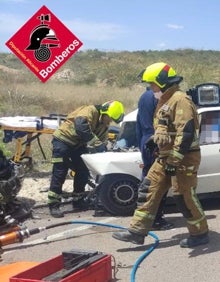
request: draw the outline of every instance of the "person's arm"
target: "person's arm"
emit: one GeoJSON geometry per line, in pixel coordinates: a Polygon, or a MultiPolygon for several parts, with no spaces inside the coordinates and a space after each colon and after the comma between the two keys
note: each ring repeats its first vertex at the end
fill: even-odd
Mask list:
{"type": "Polygon", "coordinates": [[[190,100],[186,99],[181,99],[177,102],[176,109],[174,115],[174,119],[173,124],[175,125],[176,133],[173,148],[170,152],[168,159],[167,157],[166,165],[165,169],[166,173],[172,176],[176,174],[177,167],[179,166],[184,156],[190,149],[193,144],[199,151],[199,141],[196,136],[196,132],[199,128],[198,120],[196,116],[197,114],[196,110],[190,100]]]}
{"type": "Polygon", "coordinates": [[[99,119],[99,115],[96,109],[95,111],[92,107],[88,107],[86,112],[85,113],[85,109],[76,117],[74,121],[75,127],[76,132],[87,145],[88,150],[91,152],[101,152],[106,151],[106,144],[101,141],[97,135],[93,132],[92,128],[97,124],[99,119]]]}
{"type": "Polygon", "coordinates": [[[77,115],[74,119],[74,125],[76,133],[78,134],[83,141],[84,142],[86,143],[91,141],[94,142],[99,139],[93,131],[93,129],[96,125],[98,122],[99,118],[99,114],[97,110],[94,106],[91,105],[91,106],[84,107],[79,111],[77,115]]]}
{"type": "MultiPolygon", "coordinates": [[[[154,114],[156,106],[156,99],[155,99],[153,94],[148,92],[140,98],[139,105],[139,126],[141,129],[141,133],[145,138],[143,139],[148,140],[154,133],[154,128],[153,124],[154,114]]],[[[145,146],[143,145],[145,144],[141,144],[141,147],[145,146]]]]}
{"type": "Polygon", "coordinates": [[[141,146],[142,134],[142,130],[140,120],[139,112],[137,113],[136,124],[136,133],[137,143],[140,150],[141,150],[141,146]]]}
{"type": "MultiPolygon", "coordinates": [[[[95,137],[95,134],[93,133],[89,123],[87,117],[83,116],[77,116],[74,121],[76,133],[81,137],[84,142],[87,142],[91,140],[95,137]]],[[[97,138],[98,140],[98,137],[97,138]]]]}
{"type": "Polygon", "coordinates": [[[200,126],[195,123],[197,123],[197,119],[195,115],[197,115],[196,110],[194,106],[190,100],[186,98],[183,98],[177,102],[174,118],[173,124],[175,125],[176,133],[176,134],[172,151],[168,161],[172,162],[171,161],[171,158],[172,159],[174,163],[178,163],[182,160],[184,156],[190,149],[194,141],[198,143],[198,140],[195,140],[196,133],[196,129],[200,128],[198,127],[200,126]]]}

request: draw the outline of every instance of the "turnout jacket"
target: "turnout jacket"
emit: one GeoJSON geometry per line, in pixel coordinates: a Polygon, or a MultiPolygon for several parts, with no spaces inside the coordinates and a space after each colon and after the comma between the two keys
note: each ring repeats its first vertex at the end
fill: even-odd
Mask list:
{"type": "Polygon", "coordinates": [[[165,134],[169,135],[170,141],[169,143],[165,144],[159,148],[159,157],[168,157],[167,162],[174,165],[179,165],[184,157],[184,155],[193,151],[199,151],[199,120],[196,108],[193,102],[189,96],[185,93],[179,90],[179,86],[175,85],[166,90],[160,99],[157,106],[155,119],[154,122],[155,132],[160,130],[165,134]]]}
{"type": "Polygon", "coordinates": [[[70,113],[65,120],[54,133],[53,136],[59,140],[72,146],[77,147],[86,146],[87,143],[92,140],[94,145],[106,141],[108,132],[108,127],[103,124],[100,119],[100,115],[99,106],[90,105],[88,106],[83,106],[70,113]]]}

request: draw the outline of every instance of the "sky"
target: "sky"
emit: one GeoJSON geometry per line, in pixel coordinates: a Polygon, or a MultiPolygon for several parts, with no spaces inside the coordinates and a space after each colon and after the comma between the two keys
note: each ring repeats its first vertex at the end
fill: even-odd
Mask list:
{"type": "Polygon", "coordinates": [[[5,43],[44,5],[69,29],[84,43],[80,50],[97,49],[101,51],[116,51],[167,50],[183,49],[188,48],[199,50],[220,50],[220,0],[203,1],[199,0],[184,0],[180,1],[176,0],[157,0],[156,2],[147,0],[43,0],[0,0],[0,52],[11,52],[5,43]]]}

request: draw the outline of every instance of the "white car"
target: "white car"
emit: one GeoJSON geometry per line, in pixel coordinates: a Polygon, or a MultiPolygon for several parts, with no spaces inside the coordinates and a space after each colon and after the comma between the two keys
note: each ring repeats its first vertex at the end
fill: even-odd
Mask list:
{"type": "MultiPolygon", "coordinates": [[[[138,185],[140,183],[142,170],[141,165],[142,163],[141,154],[136,146],[135,129],[137,110],[136,110],[125,116],[123,123],[121,125],[118,137],[120,141],[119,144],[123,147],[120,151],[118,150],[102,153],[88,154],[81,156],[89,169],[97,184],[97,195],[103,206],[107,211],[115,215],[120,215],[124,216],[133,214],[136,205],[138,185]]],[[[215,107],[211,106],[205,106],[198,108],[200,120],[200,142],[202,159],[198,174],[198,184],[197,191],[199,199],[212,193],[214,195],[220,191],[220,105],[218,100],[215,107]]],[[[167,197],[171,196],[170,191],[167,197]]],[[[211,103],[206,101],[204,104],[211,103]]],[[[200,95],[205,94],[202,91],[200,95]]],[[[207,95],[207,90],[205,93],[207,95]]],[[[219,95],[219,87],[218,92],[219,95]]]]}

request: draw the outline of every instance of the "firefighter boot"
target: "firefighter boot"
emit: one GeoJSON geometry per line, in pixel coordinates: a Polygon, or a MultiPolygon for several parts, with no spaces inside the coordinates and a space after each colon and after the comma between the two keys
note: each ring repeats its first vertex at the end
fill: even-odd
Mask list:
{"type": "Polygon", "coordinates": [[[73,209],[82,210],[88,210],[89,206],[89,204],[87,200],[86,199],[85,194],[84,192],[80,193],[75,193],[74,191],[73,195],[72,206],[73,204],[73,209]]]}
{"type": "Polygon", "coordinates": [[[155,219],[155,220],[152,226],[152,230],[167,230],[172,229],[174,228],[174,224],[170,222],[166,221],[167,220],[163,217],[162,217],[158,219],[155,219]]]}
{"type": "Polygon", "coordinates": [[[130,242],[134,244],[143,245],[144,243],[145,235],[140,234],[131,232],[127,230],[128,231],[114,232],[112,235],[112,237],[116,239],[121,241],[130,242]]]}
{"type": "Polygon", "coordinates": [[[62,212],[60,208],[61,200],[61,195],[58,194],[54,192],[50,191],[48,193],[48,203],[49,209],[51,216],[56,217],[54,218],[59,218],[64,217],[64,213],[62,212]]]}
{"type": "Polygon", "coordinates": [[[180,247],[185,248],[192,248],[200,245],[207,244],[209,242],[209,238],[208,233],[204,233],[206,234],[203,234],[195,236],[190,235],[189,237],[180,241],[180,247]]]}
{"type": "Polygon", "coordinates": [[[49,206],[49,208],[51,216],[56,217],[54,218],[59,218],[64,217],[64,213],[62,212],[60,208],[60,203],[58,202],[53,203],[48,204],[49,206]]]}

